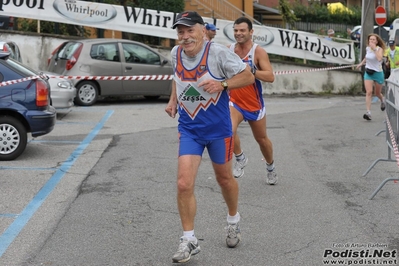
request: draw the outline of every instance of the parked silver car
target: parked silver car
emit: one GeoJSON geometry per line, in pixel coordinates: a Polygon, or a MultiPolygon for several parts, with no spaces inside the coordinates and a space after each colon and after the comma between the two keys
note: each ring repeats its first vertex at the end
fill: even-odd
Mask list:
{"type": "Polygon", "coordinates": [[[155,99],[161,96],[169,96],[171,91],[171,86],[172,82],[170,78],[173,72],[173,68],[170,61],[160,53],[145,44],[133,41],[120,39],[86,39],[67,41],[63,43],[53,51],[48,63],[48,71],[67,76],[116,76],[121,77],[121,80],[96,80],[72,79],[77,91],[77,95],[75,99],[75,104],[79,105],[88,106],[93,105],[100,96],[142,95],[147,98],[155,99]],[[129,80],[126,76],[137,76],[139,75],[155,75],[159,77],[170,77],[159,80],[129,80]]]}

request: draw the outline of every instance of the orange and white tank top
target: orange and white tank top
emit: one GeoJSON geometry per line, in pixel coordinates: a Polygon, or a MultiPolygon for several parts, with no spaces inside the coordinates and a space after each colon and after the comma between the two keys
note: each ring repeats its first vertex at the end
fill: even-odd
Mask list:
{"type": "MultiPolygon", "coordinates": [[[[261,110],[264,106],[264,103],[262,95],[263,89],[261,81],[256,78],[254,83],[239,89],[235,89],[230,91],[230,101],[239,106],[241,109],[252,112],[261,110]]],[[[254,43],[252,47],[245,57],[241,58],[243,62],[247,64],[252,68],[257,68],[254,61],[255,57],[255,51],[258,44],[254,43]]],[[[234,52],[235,47],[236,43],[230,45],[230,50],[234,52]]]]}

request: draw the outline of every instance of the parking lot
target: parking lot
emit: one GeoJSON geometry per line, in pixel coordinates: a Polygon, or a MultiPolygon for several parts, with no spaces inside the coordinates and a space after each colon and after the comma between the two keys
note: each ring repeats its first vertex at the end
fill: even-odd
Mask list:
{"type": "MultiPolygon", "coordinates": [[[[160,114],[153,112],[154,106],[158,109],[166,104],[166,100],[160,100],[156,103],[138,98],[133,100],[116,104],[111,101],[91,107],[74,107],[69,110],[58,112],[56,127],[50,134],[32,139],[30,136],[28,145],[25,151],[17,160],[0,162],[1,179],[0,194],[0,232],[4,232],[0,239],[0,254],[5,252],[7,248],[41,206],[46,203],[47,197],[52,194],[56,195],[58,203],[50,207],[55,209],[52,213],[54,219],[58,219],[62,213],[57,213],[61,206],[68,206],[77,194],[80,186],[112,140],[114,136],[153,128],[153,129],[165,126],[165,122],[171,126],[175,125],[175,121],[154,118],[160,114]]],[[[43,224],[44,228],[48,225],[43,224]]]]}
{"type": "MultiPolygon", "coordinates": [[[[54,131],[47,135],[31,140],[22,156],[15,161],[0,162],[0,265],[170,265],[181,231],[175,200],[175,187],[177,140],[177,121],[168,117],[164,111],[167,99],[150,101],[139,98],[121,102],[101,102],[91,107],[73,107],[69,112],[59,113],[54,131]]],[[[375,136],[376,132],[384,128],[384,115],[376,105],[372,123],[362,120],[364,97],[300,98],[275,97],[267,100],[268,132],[274,144],[276,164],[280,178],[279,184],[273,187],[267,186],[262,182],[262,158],[248,126],[243,125],[240,130],[243,144],[250,157],[245,176],[240,180],[240,212],[242,216],[243,243],[236,249],[230,250],[223,245],[225,213],[224,205],[211,171],[209,159],[205,153],[197,182],[198,210],[196,231],[201,241],[202,250],[189,265],[323,265],[323,254],[335,244],[362,244],[380,243],[386,251],[399,248],[396,208],[392,207],[398,199],[398,184],[390,183],[372,201],[367,198],[386,176],[397,174],[397,165],[393,163],[380,163],[365,177],[360,176],[376,158],[387,155],[383,136],[375,136]]],[[[346,251],[343,247],[335,246],[335,251],[346,251]]]]}

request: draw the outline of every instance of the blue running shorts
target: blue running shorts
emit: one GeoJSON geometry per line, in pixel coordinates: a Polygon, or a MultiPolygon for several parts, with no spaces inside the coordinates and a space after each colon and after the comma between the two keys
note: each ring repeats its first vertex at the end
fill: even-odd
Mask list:
{"type": "Polygon", "coordinates": [[[212,161],[213,162],[219,164],[224,164],[232,159],[233,149],[233,140],[232,136],[224,139],[211,140],[207,140],[193,139],[187,136],[180,134],[179,141],[179,156],[186,155],[197,155],[202,156],[203,152],[206,146],[209,155],[212,161]]]}
{"type": "Polygon", "coordinates": [[[264,117],[266,113],[266,110],[265,105],[262,109],[253,112],[244,110],[239,107],[239,106],[232,102],[229,102],[230,106],[232,106],[242,114],[245,121],[256,121],[260,120],[264,117]]]}

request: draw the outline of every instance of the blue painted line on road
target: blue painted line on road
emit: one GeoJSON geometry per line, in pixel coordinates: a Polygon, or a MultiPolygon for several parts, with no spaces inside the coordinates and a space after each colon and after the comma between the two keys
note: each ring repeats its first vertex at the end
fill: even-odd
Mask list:
{"type": "Polygon", "coordinates": [[[90,121],[84,122],[69,122],[59,121],[61,122],[56,122],[56,124],[69,124],[67,125],[71,124],[86,125],[96,124],[94,123],[96,122],[88,122],[90,121]]]}
{"type": "Polygon", "coordinates": [[[76,110],[79,112],[83,111],[90,112],[99,112],[97,111],[104,108],[104,107],[88,106],[80,106],[82,107],[78,107],[76,110]]]}
{"type": "Polygon", "coordinates": [[[80,141],[63,141],[55,140],[57,141],[47,140],[38,140],[32,139],[28,142],[46,143],[61,143],[74,144],[78,144],[82,142],[80,141]]]}
{"type": "Polygon", "coordinates": [[[0,170],[43,170],[54,171],[58,169],[59,168],[50,167],[52,168],[35,167],[6,167],[0,166],[0,170]]]}
{"type": "Polygon", "coordinates": [[[28,204],[22,212],[18,216],[13,222],[4,232],[0,237],[0,258],[2,256],[9,246],[14,240],[25,226],[44,201],[53,190],[60,181],[65,174],[69,170],[85,149],[93,140],[94,138],[103,127],[105,123],[113,113],[113,110],[108,110],[102,119],[95,127],[86,137],[82,142],[72,153],[69,157],[46,183],[28,204]]]}
{"type": "Polygon", "coordinates": [[[0,217],[3,217],[14,218],[18,216],[18,214],[9,214],[3,213],[5,214],[0,213],[0,217]]]}

